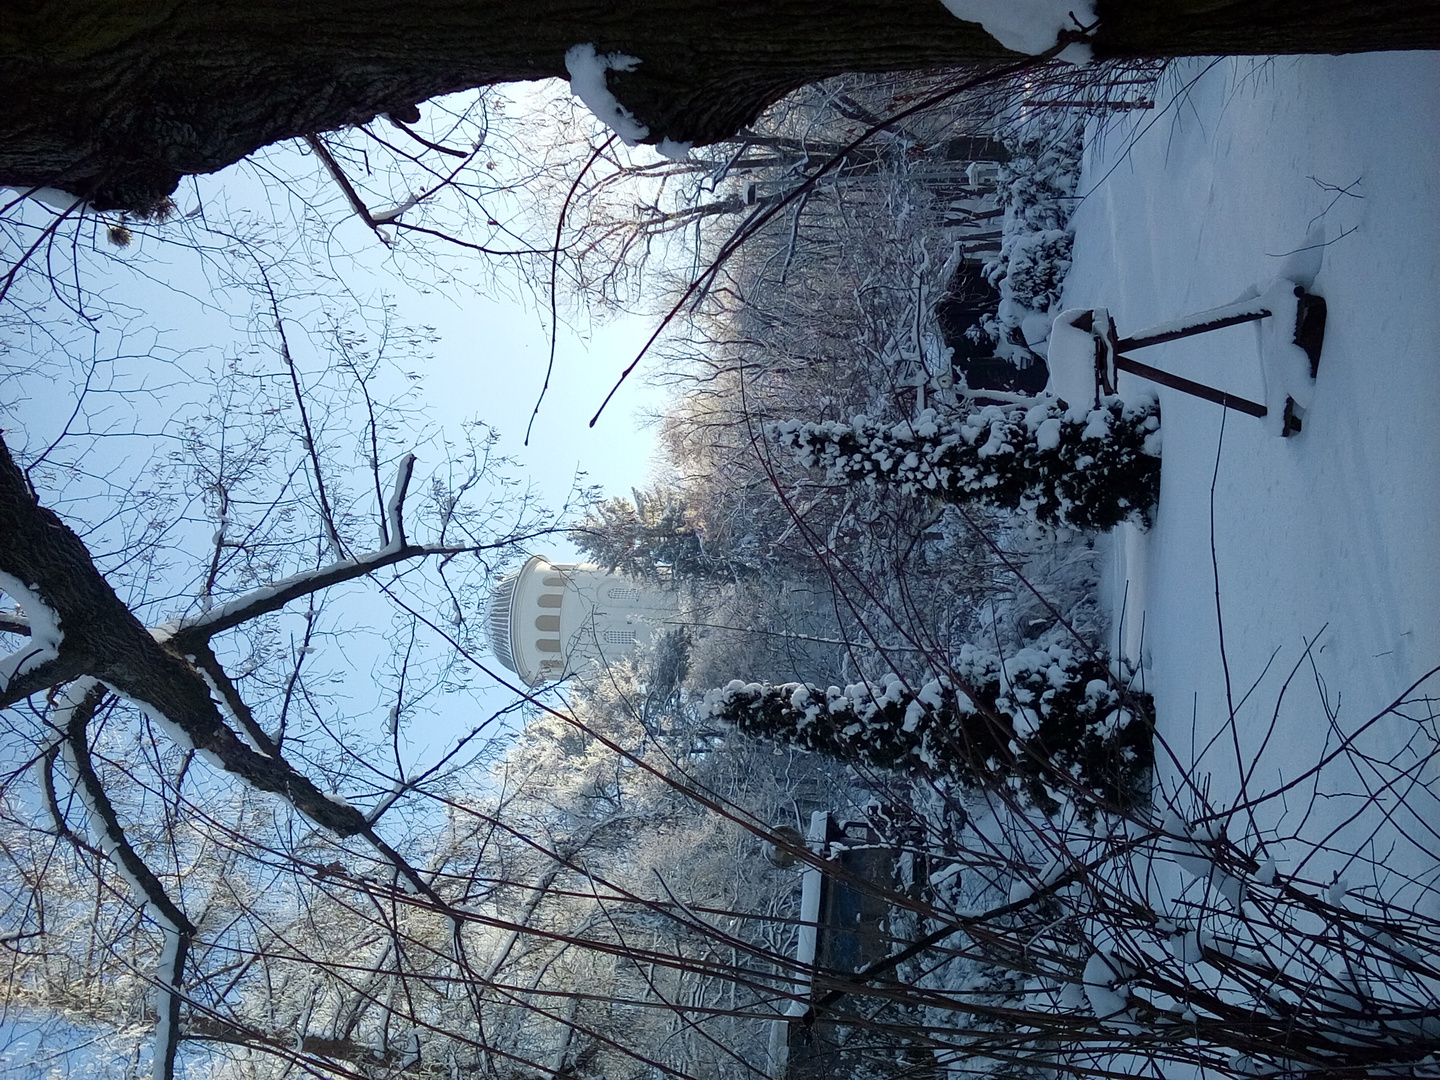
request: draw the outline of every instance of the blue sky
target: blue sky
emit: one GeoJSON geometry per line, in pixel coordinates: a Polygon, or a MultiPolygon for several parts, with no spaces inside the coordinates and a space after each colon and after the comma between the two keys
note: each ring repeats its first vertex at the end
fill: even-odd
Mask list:
{"type": "MultiPolygon", "coordinates": [[[[615,312],[596,326],[561,323],[551,384],[527,447],[524,432],[542,385],[549,346],[548,313],[505,270],[391,252],[347,210],[316,162],[293,147],[278,147],[221,173],[183,184],[175,196],[181,216],[204,213],[210,222],[256,223],[282,282],[292,345],[323,367],[322,342],[312,340],[325,305],[375,310],[382,297],[394,305],[396,323],[434,327],[436,338],[428,359],[409,364],[401,350],[387,388],[413,391],[420,410],[413,447],[401,436],[393,453],[414,448],[423,470],[442,455],[432,436],[452,433],[478,417],[499,431],[501,451],[517,460],[512,474],[530,484],[551,508],[563,504],[579,471],[610,495],[647,482],[654,439],[640,420],[664,400],[637,375],[618,393],[595,428],[589,420],[654,328],[654,319],[615,312]],[[328,199],[318,242],[287,222],[286,215],[328,199]],[[314,269],[331,278],[323,294],[310,295],[314,269]],[[287,173],[300,179],[287,189],[274,181],[287,173]],[[422,377],[407,385],[406,367],[422,377]]],[[[85,422],[104,437],[74,440],[72,452],[87,470],[107,475],[113,493],[172,451],[179,420],[213,392],[206,375],[232,357],[274,349],[273,324],[248,295],[226,289],[217,262],[205,263],[174,244],[189,222],[137,228],[132,246],[113,249],[99,236],[84,287],[101,320],[88,326],[39,288],[22,298],[40,331],[24,343],[39,352],[57,326],[70,339],[70,381],[51,372],[1,383],[0,418],[12,447],[31,453],[50,442],[71,418],[87,358],[97,359],[108,386],[90,385],[85,422]]],[[[354,595],[342,600],[348,629],[338,646],[339,667],[366,673],[382,662],[390,616],[383,603],[354,595]]],[[[410,733],[414,753],[423,758],[477,720],[477,711],[505,706],[514,696],[499,690],[435,705],[433,718],[410,733]]],[[[193,535],[175,539],[187,566],[211,534],[197,503],[185,509],[193,535]]],[[[384,716],[360,680],[347,680],[356,716],[384,716]]],[[[559,539],[534,544],[536,552],[567,559],[575,550],[559,539]]],[[[187,604],[185,595],[160,599],[146,617],[162,617],[187,604]]],[[[89,245],[93,217],[80,230],[89,245]]],[[[28,351],[22,346],[6,358],[14,362],[28,351]]]]}
{"type": "MultiPolygon", "coordinates": [[[[403,355],[393,356],[397,369],[409,366],[423,376],[413,387],[431,423],[450,433],[478,417],[500,432],[502,450],[523,465],[523,473],[553,506],[563,504],[578,470],[608,493],[622,494],[647,480],[655,440],[643,420],[663,405],[664,393],[645,385],[642,369],[629,379],[593,429],[588,421],[655,327],[656,318],[611,311],[567,315],[562,295],[554,372],[527,445],[525,431],[545,379],[550,313],[536,299],[545,289],[520,284],[513,264],[462,254],[437,241],[411,240],[391,251],[349,211],[316,160],[297,143],[275,147],[218,174],[186,181],[175,195],[179,211],[238,231],[254,225],[267,240],[261,252],[280,269],[275,275],[294,329],[313,333],[323,307],[348,306],[370,318],[383,300],[394,304],[396,324],[433,326],[438,338],[427,361],[410,365],[403,355]],[[330,279],[329,298],[310,299],[306,263],[330,279]],[[302,240],[302,215],[318,207],[325,226],[302,240]]],[[[134,244],[121,250],[96,240],[101,258],[90,259],[84,287],[102,318],[88,331],[71,318],[69,332],[82,353],[128,355],[127,371],[140,371],[146,350],[182,359],[181,367],[192,376],[204,359],[245,350],[247,339],[264,338],[267,329],[249,297],[217,287],[216,273],[175,245],[187,235],[183,226],[136,227],[134,244]]],[[[510,118],[492,140],[498,144],[569,134],[553,108],[531,126],[529,119],[568,88],[559,81],[516,87],[503,110],[510,118]]],[[[48,386],[22,406],[27,429],[48,432],[68,417],[73,398],[48,386]]],[[[161,375],[167,389],[154,402],[156,416],[172,416],[178,404],[206,393],[197,378],[193,392],[161,375]]],[[[485,206],[498,217],[523,213],[524,192],[505,204],[501,195],[485,206]]],[[[512,166],[502,146],[495,151],[502,170],[512,166]]],[[[42,319],[64,313],[52,302],[42,319]]],[[[133,398],[138,415],[150,411],[144,402],[133,398]]]]}
{"type": "Polygon", "coordinates": [[[525,429],[542,386],[550,339],[541,314],[516,299],[475,296],[459,306],[435,295],[417,298],[411,311],[436,327],[441,336],[434,361],[426,367],[425,397],[438,423],[452,428],[475,414],[500,428],[505,450],[524,463],[524,475],[535,482],[553,505],[565,498],[577,469],[610,494],[624,494],[647,481],[654,444],[653,430],[643,425],[647,413],[661,408],[664,395],[645,384],[637,370],[611,402],[593,429],[589,419],[654,329],[655,318],[622,314],[582,336],[562,323],[554,371],[528,446],[523,445],[525,429]]]}

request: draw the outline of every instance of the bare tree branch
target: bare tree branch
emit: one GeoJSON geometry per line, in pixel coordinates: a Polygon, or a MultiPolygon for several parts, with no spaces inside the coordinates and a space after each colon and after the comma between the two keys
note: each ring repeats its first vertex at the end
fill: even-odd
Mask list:
{"type": "Polygon", "coordinates": [[[127,838],[114,807],[91,760],[86,726],[106,694],[104,685],[87,677],[68,687],[61,712],[65,731],[63,754],[101,844],[160,922],[166,942],[157,969],[157,980],[161,993],[154,1055],[156,1080],[173,1080],[180,1029],[180,1009],[185,997],[182,990],[185,962],[197,930],[127,838]]]}

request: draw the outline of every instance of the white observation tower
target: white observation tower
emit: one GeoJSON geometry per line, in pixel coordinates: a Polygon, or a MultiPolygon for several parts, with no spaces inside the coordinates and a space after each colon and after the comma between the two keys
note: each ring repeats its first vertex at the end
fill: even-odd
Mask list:
{"type": "Polygon", "coordinates": [[[584,670],[590,664],[616,660],[633,654],[638,646],[654,639],[675,616],[679,604],[675,595],[586,564],[553,563],[543,556],[531,556],[521,568],[499,580],[493,592],[489,612],[489,638],[494,655],[529,686],[566,679],[584,670]]]}

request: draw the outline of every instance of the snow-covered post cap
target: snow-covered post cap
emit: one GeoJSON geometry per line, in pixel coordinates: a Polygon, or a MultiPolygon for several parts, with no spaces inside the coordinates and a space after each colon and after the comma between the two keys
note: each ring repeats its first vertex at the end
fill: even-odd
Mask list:
{"type": "Polygon", "coordinates": [[[1072,410],[1087,411],[1097,406],[1100,395],[1115,393],[1115,358],[1113,325],[1106,308],[1088,309],[1075,308],[1062,311],[1052,322],[1047,358],[1049,373],[1047,392],[1064,401],[1072,410]]]}

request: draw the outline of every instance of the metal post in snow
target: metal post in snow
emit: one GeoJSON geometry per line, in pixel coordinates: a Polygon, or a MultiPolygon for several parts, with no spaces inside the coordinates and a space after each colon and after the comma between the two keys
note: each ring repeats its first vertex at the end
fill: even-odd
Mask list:
{"type": "Polygon", "coordinates": [[[1125,371],[1168,387],[1259,418],[1264,418],[1268,414],[1265,406],[1233,394],[1165,372],[1122,355],[1116,354],[1114,364],[1117,370],[1125,371]]]}
{"type": "Polygon", "coordinates": [[[1117,350],[1141,348],[1265,318],[1271,315],[1270,311],[1253,300],[1205,311],[1147,329],[1133,336],[1118,340],[1114,343],[1117,350]]]}

